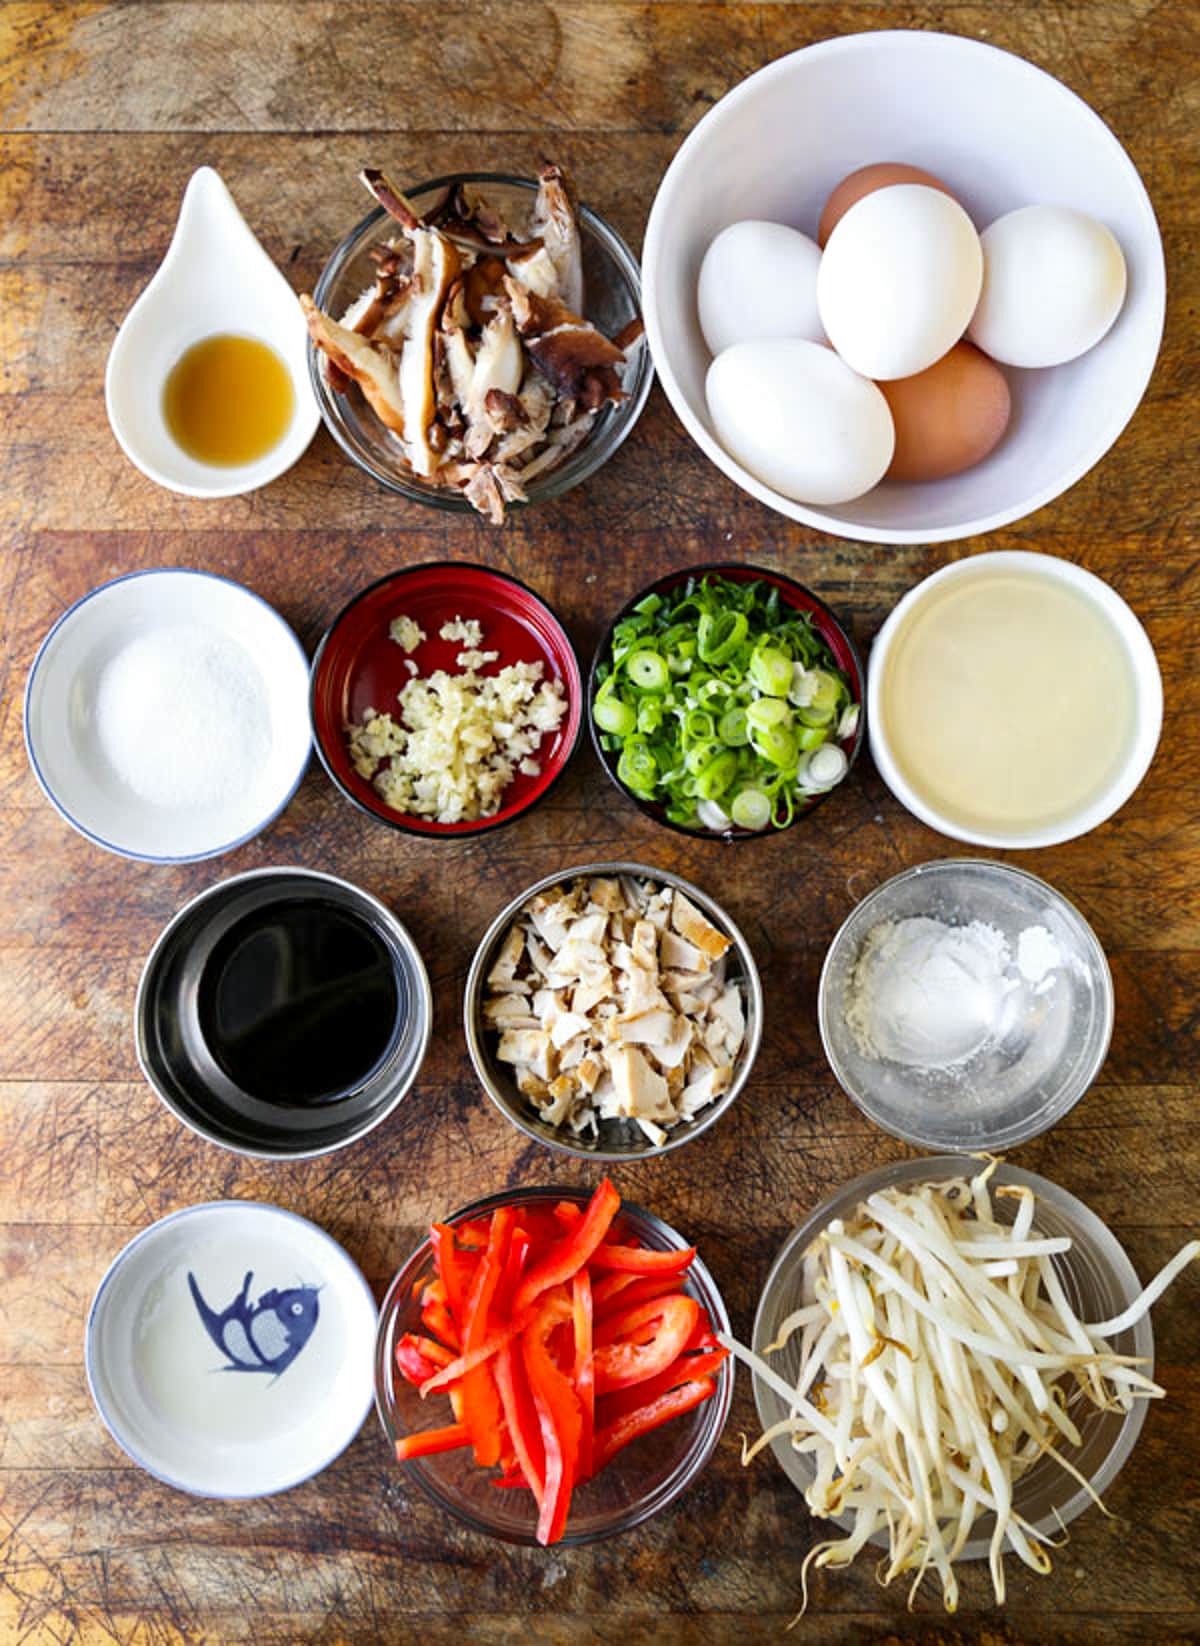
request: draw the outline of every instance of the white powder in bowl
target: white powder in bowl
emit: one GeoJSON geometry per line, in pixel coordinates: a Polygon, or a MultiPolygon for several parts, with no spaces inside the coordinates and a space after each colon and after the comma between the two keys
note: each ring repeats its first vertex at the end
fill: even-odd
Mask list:
{"type": "Polygon", "coordinates": [[[1006,938],[997,928],[979,920],[958,927],[922,915],[879,924],[868,933],[853,970],[847,1002],[847,1023],[864,1056],[887,1059],[910,1067],[949,1069],[968,1060],[989,1041],[1001,1017],[1004,998],[1013,985],[1009,972],[1013,958],[1006,938]]]}
{"type": "Polygon", "coordinates": [[[271,730],[265,682],[253,657],[231,638],[208,626],[177,624],[139,636],[115,654],[100,674],[94,707],[94,727],[101,754],[120,780],[147,804],[170,809],[221,807],[254,786],[271,754],[271,730]]]}

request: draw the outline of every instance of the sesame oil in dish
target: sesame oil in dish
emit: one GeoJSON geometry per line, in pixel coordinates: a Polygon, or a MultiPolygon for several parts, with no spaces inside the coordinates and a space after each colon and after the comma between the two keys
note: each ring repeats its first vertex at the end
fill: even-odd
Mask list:
{"type": "Polygon", "coordinates": [[[256,462],[280,443],[291,425],[296,404],[290,371],[275,350],[259,339],[232,333],[215,333],[186,349],[169,373],[163,391],[163,415],[171,435],[183,451],[199,462],[220,467],[234,467],[256,462]]]}
{"type": "Polygon", "coordinates": [[[977,576],[942,582],[916,603],[898,633],[884,665],[879,711],[897,765],[906,782],[942,815],[967,829],[1034,833],[1072,817],[1104,793],[1127,758],[1135,734],[1136,683],[1131,660],[1116,627],[1095,599],[1047,573],[1008,567],[977,576]]]}

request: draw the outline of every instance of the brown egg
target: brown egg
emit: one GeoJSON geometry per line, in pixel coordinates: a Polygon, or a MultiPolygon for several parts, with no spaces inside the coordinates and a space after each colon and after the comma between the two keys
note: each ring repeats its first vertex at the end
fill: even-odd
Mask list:
{"type": "Polygon", "coordinates": [[[919,374],[878,384],[892,411],[896,438],[893,460],[885,478],[900,481],[930,481],[954,475],[981,461],[1000,441],[1010,420],[1011,402],[1008,384],[1000,368],[972,344],[961,341],[936,363],[919,374]]]}
{"type": "Polygon", "coordinates": [[[939,190],[954,198],[950,189],[936,177],[918,168],[902,163],[887,162],[868,165],[857,170],[842,180],[827,199],[819,220],[818,243],[823,248],[837,223],[859,199],[882,188],[898,184],[919,184],[939,190]]]}

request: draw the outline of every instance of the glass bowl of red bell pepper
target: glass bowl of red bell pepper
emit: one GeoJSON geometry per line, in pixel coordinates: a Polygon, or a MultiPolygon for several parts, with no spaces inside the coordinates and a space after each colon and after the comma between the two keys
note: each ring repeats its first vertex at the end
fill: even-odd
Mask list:
{"type": "Polygon", "coordinates": [[[607,1178],[595,1190],[543,1187],[512,1190],[477,1201],[439,1223],[398,1273],[381,1307],[376,1352],[376,1404],[385,1434],[413,1480],[430,1499],[472,1529],[515,1543],[576,1545],[608,1537],[638,1525],[676,1499],[706,1466],[720,1438],[732,1399],[734,1368],[713,1335],[729,1329],[725,1306],[709,1271],[682,1236],[653,1214],[620,1198],[607,1178]]]}

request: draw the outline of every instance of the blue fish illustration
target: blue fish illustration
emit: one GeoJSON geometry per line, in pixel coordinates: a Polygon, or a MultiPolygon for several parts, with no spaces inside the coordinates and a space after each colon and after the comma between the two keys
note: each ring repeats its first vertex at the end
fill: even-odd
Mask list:
{"type": "Polygon", "coordinates": [[[290,1366],[310,1339],[319,1317],[318,1286],[302,1285],[281,1291],[274,1288],[265,1292],[252,1304],[249,1297],[253,1271],[246,1272],[241,1289],[232,1303],[219,1312],[212,1309],[202,1295],[194,1275],[189,1270],[188,1283],[195,1305],[208,1336],[230,1363],[220,1370],[271,1373],[277,1378],[290,1366]]]}

